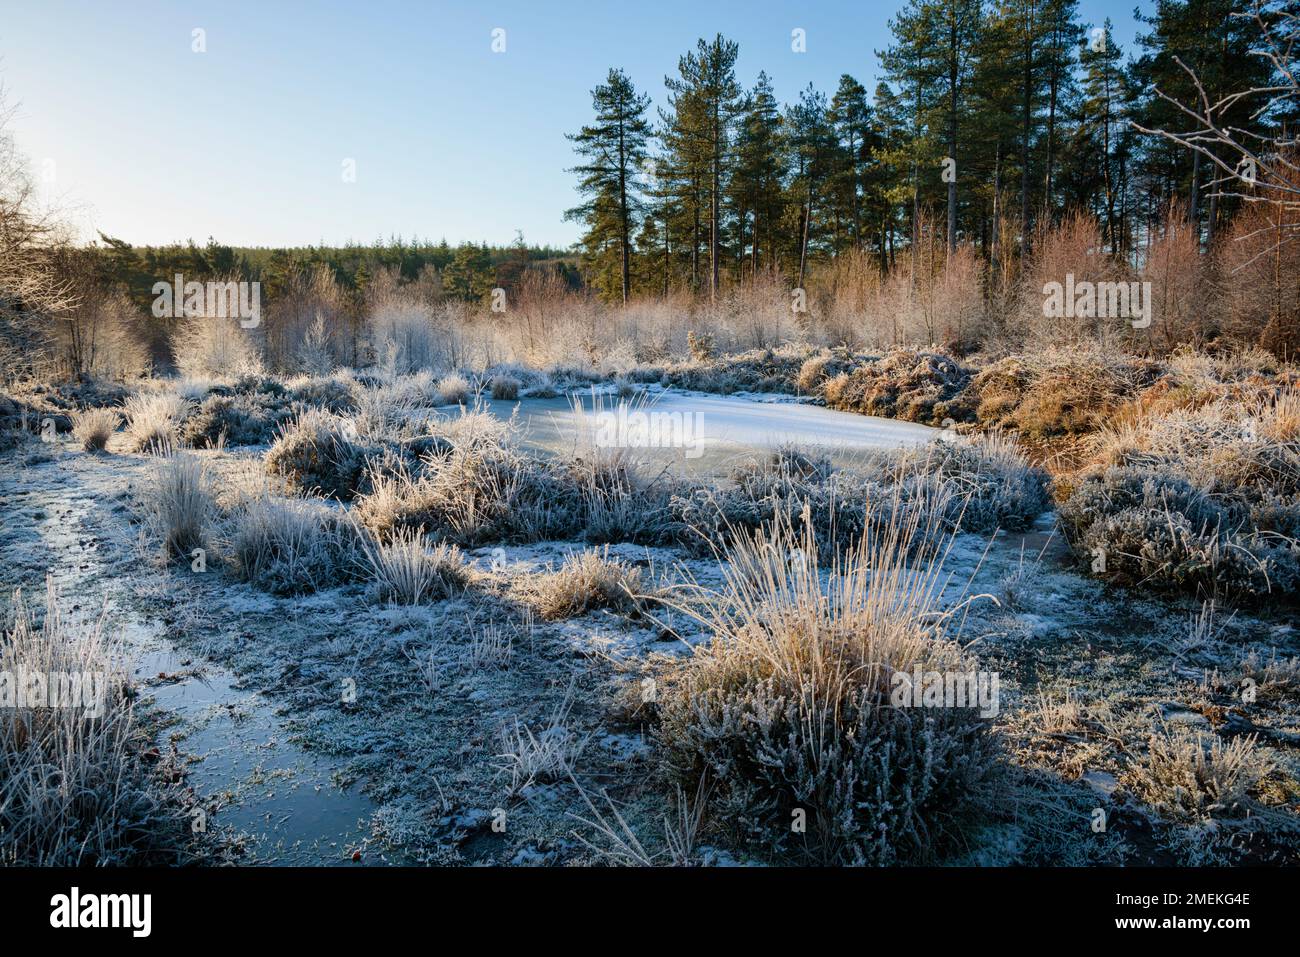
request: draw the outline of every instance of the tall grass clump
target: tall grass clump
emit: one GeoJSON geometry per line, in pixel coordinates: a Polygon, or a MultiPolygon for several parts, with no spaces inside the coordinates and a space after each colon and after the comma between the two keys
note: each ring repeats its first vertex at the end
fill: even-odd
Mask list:
{"type": "Polygon", "coordinates": [[[205,547],[208,525],[214,506],[208,473],[202,462],[190,455],[175,454],[161,460],[144,486],[139,497],[147,528],[160,543],[163,556],[167,561],[188,557],[194,549],[205,547]]]}
{"type": "Polygon", "coordinates": [[[492,377],[490,384],[490,394],[493,399],[511,401],[518,399],[522,384],[519,379],[509,375],[499,374],[492,377]]]}
{"type": "Polygon", "coordinates": [[[126,431],[132,451],[165,454],[169,453],[177,443],[178,428],[189,404],[180,396],[173,393],[140,394],[127,399],[124,408],[127,421],[126,431]]]}
{"type": "Polygon", "coordinates": [[[446,439],[449,449],[443,453],[424,455],[418,469],[372,470],[369,477],[370,491],[357,502],[357,518],[380,539],[387,540],[397,529],[410,528],[422,530],[435,539],[470,547],[493,541],[534,541],[570,537],[581,531],[584,517],[582,489],[572,470],[562,463],[524,453],[518,446],[513,425],[493,418],[489,413],[470,410],[439,424],[435,435],[446,439]]]}
{"type": "MultiPolygon", "coordinates": [[[[949,616],[941,611],[942,564],[950,542],[939,521],[947,505],[937,500],[926,509],[885,509],[873,516],[856,545],[823,569],[811,522],[782,519],[734,543],[721,590],[694,604],[682,604],[714,637],[667,674],[659,699],[658,740],[669,776],[690,789],[706,778],[714,787],[711,816],[749,838],[791,852],[791,820],[800,809],[807,815],[806,846],[823,860],[883,865],[937,860],[959,843],[966,826],[986,808],[997,763],[990,725],[972,708],[909,708],[892,706],[891,690],[914,671],[966,674],[976,665],[950,634],[949,616]]],[[[936,485],[933,494],[941,498],[951,493],[936,485]]]]}
{"type": "Polygon", "coordinates": [[[137,729],[123,671],[103,634],[102,622],[72,621],[52,583],[48,584],[43,622],[16,592],[0,646],[0,673],[12,676],[27,674],[94,676],[102,684],[83,706],[4,708],[0,713],[0,861],[31,866],[98,866],[142,863],[181,833],[174,816],[169,816],[140,762],[145,740],[137,729]]]}
{"type": "Polygon", "coordinates": [[[366,542],[365,555],[379,599],[402,605],[414,605],[450,597],[463,589],[468,579],[463,555],[458,547],[444,543],[431,545],[423,534],[411,529],[399,530],[388,542],[366,542]]]}
{"type": "Polygon", "coordinates": [[[106,408],[93,408],[83,411],[75,412],[71,414],[73,435],[85,451],[90,452],[104,451],[110,434],[116,431],[121,422],[121,417],[116,411],[106,408]]]}
{"type": "Polygon", "coordinates": [[[464,405],[472,395],[472,385],[464,376],[458,373],[449,373],[437,381],[436,388],[442,405],[464,405]]]}

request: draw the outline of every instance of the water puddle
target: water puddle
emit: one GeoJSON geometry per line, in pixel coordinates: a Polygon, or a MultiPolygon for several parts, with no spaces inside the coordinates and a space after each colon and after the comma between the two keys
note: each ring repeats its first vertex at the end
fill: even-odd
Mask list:
{"type": "MultiPolygon", "coordinates": [[[[108,626],[121,643],[142,698],[173,719],[158,735],[159,752],[179,751],[190,784],[207,812],[203,825],[240,840],[246,851],[245,862],[286,866],[405,863],[374,845],[368,824],[376,806],[357,787],[339,779],[338,768],[326,757],[296,747],[270,700],[241,686],[233,674],[168,640],[164,623],[144,619],[130,605],[129,582],[105,569],[100,545],[125,518],[108,503],[75,484],[68,472],[52,463],[39,476],[34,470],[8,477],[0,499],[7,513],[3,541],[6,554],[22,555],[25,568],[32,569],[40,558],[76,614],[96,615],[106,607],[108,626]]],[[[33,581],[24,582],[29,595],[38,593],[33,581]]]]}

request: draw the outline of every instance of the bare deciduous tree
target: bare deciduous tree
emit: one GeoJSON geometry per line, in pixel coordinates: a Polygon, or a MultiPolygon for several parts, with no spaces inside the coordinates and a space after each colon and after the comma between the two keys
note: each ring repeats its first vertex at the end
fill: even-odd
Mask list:
{"type": "MultiPolygon", "coordinates": [[[[1174,61],[1186,72],[1196,91],[1195,102],[1183,102],[1157,88],[1154,92],[1190,121],[1190,129],[1179,131],[1132,124],[1138,131],[1170,140],[1208,160],[1216,174],[1208,186],[1219,198],[1233,198],[1247,204],[1266,204],[1277,209],[1276,221],[1260,229],[1278,233],[1273,244],[1260,249],[1254,257],[1266,256],[1300,235],[1300,152],[1294,130],[1287,131],[1284,119],[1300,108],[1300,11],[1290,0],[1251,0],[1249,10],[1231,15],[1252,21],[1259,35],[1252,53],[1267,62],[1272,79],[1268,84],[1234,91],[1212,99],[1196,72],[1175,55],[1174,61]],[[1225,118],[1243,103],[1255,104],[1250,115],[1253,120],[1273,120],[1262,133],[1230,124],[1225,118]]],[[[1237,267],[1248,266],[1253,259],[1237,267]]]]}

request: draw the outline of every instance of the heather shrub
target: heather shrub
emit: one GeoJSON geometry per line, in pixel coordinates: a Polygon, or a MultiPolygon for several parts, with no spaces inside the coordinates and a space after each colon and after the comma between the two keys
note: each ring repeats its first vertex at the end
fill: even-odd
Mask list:
{"type": "Polygon", "coordinates": [[[995,432],[965,437],[956,437],[923,447],[895,453],[899,478],[906,481],[931,472],[942,476],[953,485],[958,509],[952,524],[966,531],[987,533],[998,529],[1023,530],[1051,505],[1046,473],[1029,462],[1013,438],[995,432]]]}
{"type": "Polygon", "coordinates": [[[356,428],[348,419],[317,409],[306,409],[282,428],[265,456],[265,466],[270,473],[285,476],[296,489],[305,492],[319,491],[323,495],[349,500],[366,488],[367,457],[378,450],[361,444],[356,428]]]}
{"type": "Polygon", "coordinates": [[[325,376],[308,376],[289,382],[289,389],[294,401],[304,406],[313,406],[338,414],[346,414],[355,410],[356,405],[355,394],[357,384],[350,374],[340,372],[325,376]]]}
{"type": "Polygon", "coordinates": [[[292,410],[280,397],[254,392],[245,392],[229,395],[211,394],[189,411],[179,429],[179,436],[184,443],[194,448],[212,448],[222,444],[234,446],[264,444],[273,440],[278,432],[293,416],[292,410]]]}
{"type": "Polygon", "coordinates": [[[1123,781],[1139,799],[1152,806],[1166,819],[1195,825],[1219,817],[1245,817],[1252,808],[1249,793],[1271,769],[1271,764],[1257,749],[1255,736],[1239,737],[1227,744],[1216,735],[1209,736],[1177,728],[1165,728],[1149,737],[1146,751],[1127,770],[1123,781]]]}
{"type": "Polygon", "coordinates": [[[791,520],[805,511],[825,559],[861,537],[870,515],[888,511],[902,512],[930,508],[940,501],[945,511],[935,518],[947,529],[986,533],[998,528],[1025,529],[1050,504],[1044,472],[1031,466],[1011,439],[994,435],[937,442],[918,448],[877,453],[848,467],[835,469],[828,459],[787,448],[733,471],[733,483],[725,486],[679,485],[669,491],[667,528],[684,546],[705,554],[726,547],[737,535],[754,531],[782,515],[791,520]],[[936,486],[944,486],[950,494],[938,498],[933,494],[936,486]]]}
{"type": "Polygon", "coordinates": [[[1222,402],[1194,410],[1166,413],[1103,434],[1097,441],[1097,460],[1076,479],[1060,511],[1067,536],[1079,553],[1090,556],[1095,573],[1117,583],[1245,598],[1292,595],[1300,581],[1300,446],[1295,433],[1293,393],[1285,392],[1253,405],[1222,402]]]}
{"type": "Polygon", "coordinates": [[[978,421],[986,427],[1012,430],[1038,438],[1091,433],[1113,418],[1119,408],[1156,380],[1161,368],[1150,361],[1108,354],[1099,350],[1076,349],[1069,351],[1053,351],[1005,358],[983,369],[972,381],[970,392],[978,421]]]}
{"type": "Polygon", "coordinates": [[[827,406],[838,409],[941,426],[948,420],[956,422],[968,421],[973,414],[964,393],[971,379],[971,371],[944,354],[897,348],[879,359],[867,361],[829,379],[821,387],[827,406]]]}
{"type": "Polygon", "coordinates": [[[1294,543],[1261,535],[1247,525],[1239,509],[1227,508],[1170,471],[1137,467],[1116,467],[1086,473],[1059,511],[1068,539],[1098,576],[1118,584],[1242,598],[1295,591],[1300,554],[1294,543]]]}
{"type": "Polygon", "coordinates": [[[698,358],[669,364],[655,370],[657,375],[638,374],[635,378],[641,381],[656,380],[666,385],[689,390],[723,394],[742,392],[794,393],[800,369],[812,351],[805,345],[782,345],[709,358],[698,358]]]}

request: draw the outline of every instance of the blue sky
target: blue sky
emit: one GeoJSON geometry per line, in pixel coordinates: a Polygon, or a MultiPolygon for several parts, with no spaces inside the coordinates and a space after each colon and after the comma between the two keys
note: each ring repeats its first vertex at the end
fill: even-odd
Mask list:
{"type": "MultiPolygon", "coordinates": [[[[784,103],[810,82],[829,94],[846,71],[872,90],[879,76],[875,51],[889,44],[887,22],[903,0],[692,2],[363,2],[92,2],[32,1],[11,4],[0,19],[0,82],[18,112],[11,125],[36,174],[54,176],[43,188],[89,238],[95,228],[140,244],[213,237],[233,245],[301,245],[402,235],[505,243],[520,229],[529,242],[569,245],[580,231],[561,216],[576,201],[570,144],[563,138],[590,117],[590,89],[617,65],[662,104],[664,76],[697,38],[720,32],[741,44],[737,73],[746,86],[765,68],[784,103]],[[807,31],[807,53],[792,53],[789,35],[796,26],[807,31]],[[493,29],[505,29],[505,53],[491,52],[493,29]],[[192,52],[192,30],[205,30],[206,53],[192,52]],[[343,182],[343,162],[355,160],[356,182],[343,182]]],[[[1112,17],[1116,41],[1132,52],[1134,0],[1080,0],[1081,19],[1090,24],[1112,17]]]]}

